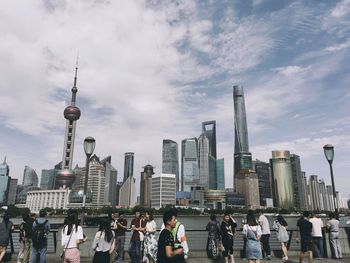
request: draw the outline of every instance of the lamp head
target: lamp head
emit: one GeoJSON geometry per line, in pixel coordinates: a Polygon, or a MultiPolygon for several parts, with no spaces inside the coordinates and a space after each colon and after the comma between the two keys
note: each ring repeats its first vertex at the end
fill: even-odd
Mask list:
{"type": "Polygon", "coordinates": [[[95,139],[93,137],[89,136],[84,139],[84,149],[86,156],[91,156],[95,148],[95,143],[96,145],[95,139]]]}
{"type": "Polygon", "coordinates": [[[333,163],[332,162],[334,158],[334,149],[333,145],[329,144],[325,144],[327,145],[323,145],[325,146],[323,147],[325,156],[329,163],[333,163]]]}

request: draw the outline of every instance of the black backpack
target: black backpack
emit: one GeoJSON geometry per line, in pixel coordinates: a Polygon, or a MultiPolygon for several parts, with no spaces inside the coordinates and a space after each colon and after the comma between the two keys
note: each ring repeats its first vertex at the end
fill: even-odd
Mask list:
{"type": "Polygon", "coordinates": [[[45,247],[47,244],[47,237],[46,228],[46,224],[48,221],[49,220],[44,220],[46,221],[40,224],[36,219],[35,221],[35,226],[33,230],[32,237],[33,244],[34,248],[39,249],[45,247]]]}

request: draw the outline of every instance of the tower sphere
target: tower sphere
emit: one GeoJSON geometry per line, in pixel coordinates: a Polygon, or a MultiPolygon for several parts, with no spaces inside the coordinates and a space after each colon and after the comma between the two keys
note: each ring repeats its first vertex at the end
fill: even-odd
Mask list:
{"type": "Polygon", "coordinates": [[[64,186],[69,187],[74,183],[75,179],[75,175],[73,171],[68,169],[64,169],[59,171],[56,177],[56,181],[59,187],[64,186]]]}
{"type": "Polygon", "coordinates": [[[71,105],[71,106],[66,107],[65,111],[64,109],[64,115],[65,119],[67,119],[71,121],[75,121],[79,119],[81,115],[80,109],[78,107],[74,106],[71,105]]]}
{"type": "Polygon", "coordinates": [[[71,90],[73,93],[77,93],[78,90],[77,87],[74,86],[71,90]]]}

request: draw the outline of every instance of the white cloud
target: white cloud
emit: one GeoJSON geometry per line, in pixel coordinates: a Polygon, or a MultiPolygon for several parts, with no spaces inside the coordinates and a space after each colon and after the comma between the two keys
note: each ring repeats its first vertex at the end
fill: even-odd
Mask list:
{"type": "Polygon", "coordinates": [[[336,5],[336,7],[331,11],[330,15],[337,18],[340,18],[344,16],[349,14],[350,12],[350,1],[348,0],[344,0],[342,1],[336,5]]]}

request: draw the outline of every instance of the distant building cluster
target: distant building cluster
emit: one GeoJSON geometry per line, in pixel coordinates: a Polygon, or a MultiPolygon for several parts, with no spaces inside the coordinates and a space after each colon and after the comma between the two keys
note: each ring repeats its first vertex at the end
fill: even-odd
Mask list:
{"type": "MultiPolygon", "coordinates": [[[[252,154],[249,150],[247,120],[243,86],[233,86],[234,125],[235,145],[233,156],[234,161],[233,178],[233,189],[225,188],[225,164],[223,158],[218,158],[217,148],[216,125],[216,120],[202,122],[201,132],[198,137],[190,137],[182,140],[180,150],[177,142],[170,139],[163,139],[161,172],[155,172],[156,168],[149,163],[144,166],[139,179],[140,193],[137,197],[134,163],[135,153],[126,151],[124,158],[124,170],[122,181],[117,181],[118,171],[113,167],[111,155],[101,160],[96,154],[91,156],[88,163],[88,167],[72,167],[76,125],[81,113],[76,105],[77,81],[77,69],[76,67],[71,103],[64,111],[66,126],[62,161],[50,169],[43,169],[41,174],[40,187],[37,173],[31,167],[25,166],[22,185],[18,185],[18,179],[12,179],[9,175],[10,170],[5,158],[4,162],[0,165],[0,206],[15,204],[19,207],[27,207],[34,212],[46,207],[57,209],[82,208],[85,181],[87,185],[86,200],[86,208],[100,208],[106,206],[132,207],[138,204],[145,207],[159,208],[171,205],[187,207],[206,207],[214,209],[222,209],[228,206],[256,208],[266,207],[291,208],[326,211],[334,209],[334,204],[332,187],[316,176],[311,174],[307,180],[306,173],[302,171],[300,157],[285,150],[273,150],[270,161],[253,160],[252,154]],[[87,181],[85,177],[87,172],[87,181]]],[[[339,207],[344,207],[348,205],[337,193],[339,207]]]]}

